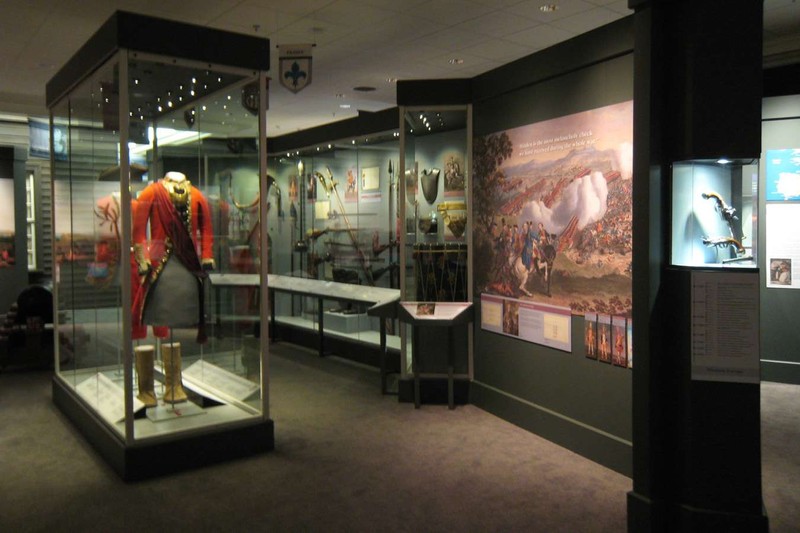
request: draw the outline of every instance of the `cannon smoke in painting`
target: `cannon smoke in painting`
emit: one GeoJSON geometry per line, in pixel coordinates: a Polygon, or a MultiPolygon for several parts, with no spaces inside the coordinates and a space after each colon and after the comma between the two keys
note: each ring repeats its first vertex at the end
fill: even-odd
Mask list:
{"type": "Polygon", "coordinates": [[[574,314],[596,312],[624,316],[631,315],[632,213],[632,102],[629,101],[475,138],[473,142],[476,258],[476,287],[479,292],[527,300],[535,300],[570,308],[574,314]]]}

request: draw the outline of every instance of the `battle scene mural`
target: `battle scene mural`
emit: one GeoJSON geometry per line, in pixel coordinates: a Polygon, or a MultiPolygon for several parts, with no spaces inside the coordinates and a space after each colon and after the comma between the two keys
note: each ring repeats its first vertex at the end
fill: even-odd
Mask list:
{"type": "Polygon", "coordinates": [[[628,101],[474,138],[473,146],[474,177],[474,239],[476,263],[475,280],[477,292],[571,308],[573,315],[590,312],[631,317],[633,102],[628,101]]]}

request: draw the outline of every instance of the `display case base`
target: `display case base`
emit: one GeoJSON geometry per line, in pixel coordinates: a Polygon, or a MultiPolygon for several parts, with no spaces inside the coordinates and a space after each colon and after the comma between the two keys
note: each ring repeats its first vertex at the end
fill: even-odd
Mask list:
{"type": "MultiPolygon", "coordinates": [[[[420,380],[420,400],[422,404],[448,404],[448,385],[446,377],[437,378],[431,377],[422,377],[420,380]]],[[[465,405],[469,403],[469,392],[470,382],[465,379],[454,379],[453,388],[454,403],[457,405],[465,405]]],[[[398,380],[398,397],[400,402],[407,403],[414,403],[414,379],[409,378],[398,380]]]]}
{"type": "Polygon", "coordinates": [[[53,402],[74,424],[90,443],[124,481],[138,481],[253,455],[274,449],[274,424],[272,420],[215,430],[202,434],[195,434],[169,441],[140,442],[133,446],[128,446],[88,409],[70,387],[57,378],[53,378],[53,402]]]}
{"type": "Polygon", "coordinates": [[[628,495],[628,531],[678,531],[690,533],[694,532],[723,531],[731,533],[765,533],[769,532],[768,519],[765,510],[758,514],[741,513],[698,508],[674,503],[656,502],[632,490],[628,495]]]}
{"type": "MultiPolygon", "coordinates": [[[[328,335],[326,331],[325,342],[325,355],[334,354],[343,358],[359,363],[378,368],[380,367],[380,349],[378,345],[345,338],[334,334],[328,335]]],[[[279,322],[277,338],[272,337],[275,341],[286,342],[312,349],[317,349],[319,343],[317,334],[309,335],[309,330],[285,324],[279,322]]],[[[387,355],[386,368],[388,373],[400,373],[400,355],[398,350],[389,347],[387,355]]]]}

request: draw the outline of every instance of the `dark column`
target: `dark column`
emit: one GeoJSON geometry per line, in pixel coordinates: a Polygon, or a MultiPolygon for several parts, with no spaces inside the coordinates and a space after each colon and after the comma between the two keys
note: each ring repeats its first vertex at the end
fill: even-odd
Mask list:
{"type": "Polygon", "coordinates": [[[629,6],[635,10],[634,229],[633,291],[635,364],[633,375],[633,489],[628,496],[628,531],[740,531],[755,532],[768,530],[761,497],[759,385],[691,382],[687,275],[669,270],[670,166],[675,160],[759,157],[761,124],[762,2],[746,0],[629,0],[629,6]]]}

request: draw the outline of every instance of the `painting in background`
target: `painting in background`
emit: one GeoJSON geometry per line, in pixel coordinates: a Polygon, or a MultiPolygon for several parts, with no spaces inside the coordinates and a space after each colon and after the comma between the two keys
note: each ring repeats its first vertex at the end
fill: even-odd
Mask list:
{"type": "Polygon", "coordinates": [[[628,101],[474,138],[473,146],[474,186],[474,232],[475,256],[483,259],[475,263],[475,280],[478,292],[569,308],[573,314],[582,315],[589,312],[631,317],[633,103],[628,101]]]}
{"type": "MultiPolygon", "coordinates": [[[[0,179],[0,268],[9,268],[14,266],[16,261],[15,246],[15,216],[14,193],[14,183],[13,179],[0,179]]],[[[14,176],[10,172],[8,176],[14,176]]]]}

